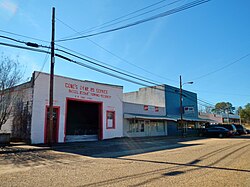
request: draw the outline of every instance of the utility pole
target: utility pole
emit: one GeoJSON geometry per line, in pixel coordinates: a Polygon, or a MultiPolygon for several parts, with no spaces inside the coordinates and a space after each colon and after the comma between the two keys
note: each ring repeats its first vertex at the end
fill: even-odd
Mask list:
{"type": "Polygon", "coordinates": [[[49,123],[48,142],[50,146],[53,142],[53,94],[54,76],[54,71],[55,55],[54,50],[55,32],[55,7],[53,7],[52,10],[52,31],[51,48],[51,58],[50,81],[49,99],[49,123]]]}
{"type": "Polygon", "coordinates": [[[183,122],[183,96],[182,91],[183,93],[182,86],[185,84],[191,84],[195,83],[191,81],[182,83],[182,78],[180,74],[180,119],[181,117],[180,122],[180,124],[182,132],[182,136],[184,136],[186,132],[186,127],[184,127],[183,122]]]}
{"type": "Polygon", "coordinates": [[[183,121],[183,113],[182,98],[182,78],[180,74],[180,123],[182,136],[184,136],[184,132],[183,121]]]}

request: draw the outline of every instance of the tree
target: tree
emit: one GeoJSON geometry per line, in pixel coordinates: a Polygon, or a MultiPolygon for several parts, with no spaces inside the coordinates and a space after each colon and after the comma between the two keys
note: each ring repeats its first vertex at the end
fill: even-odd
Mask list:
{"type": "Polygon", "coordinates": [[[233,114],[233,113],[235,109],[230,102],[220,102],[216,104],[215,107],[212,111],[214,113],[219,114],[226,113],[233,114]]]}
{"type": "Polygon", "coordinates": [[[14,116],[12,122],[13,126],[12,127],[12,138],[14,138],[20,140],[20,139],[25,141],[28,142],[29,142],[30,134],[31,113],[29,110],[29,103],[28,101],[25,103],[23,98],[21,94],[15,103],[13,111],[14,116]]]}
{"type": "Polygon", "coordinates": [[[240,113],[243,108],[240,106],[239,106],[235,112],[235,114],[240,115],[240,113]]]}
{"type": "Polygon", "coordinates": [[[245,105],[245,108],[244,108],[239,111],[241,119],[244,121],[242,122],[250,123],[250,103],[249,103],[245,105]]]}
{"type": "Polygon", "coordinates": [[[0,66],[0,131],[2,127],[6,122],[8,120],[13,108],[13,104],[15,100],[16,94],[14,94],[14,88],[17,84],[21,82],[23,73],[22,74],[20,63],[19,65],[18,59],[14,60],[9,57],[3,54],[1,55],[0,66]]]}

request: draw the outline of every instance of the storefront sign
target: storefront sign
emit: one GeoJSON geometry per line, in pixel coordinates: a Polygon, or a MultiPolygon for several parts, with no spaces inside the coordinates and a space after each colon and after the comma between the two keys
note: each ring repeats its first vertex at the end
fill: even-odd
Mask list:
{"type": "Polygon", "coordinates": [[[147,111],[155,112],[159,112],[159,107],[155,106],[152,106],[144,105],[144,110],[147,111]]]}
{"type": "Polygon", "coordinates": [[[86,85],[81,85],[69,83],[65,83],[64,85],[67,90],[68,88],[68,92],[79,96],[86,96],[102,98],[106,99],[110,99],[111,97],[108,92],[108,90],[104,89],[97,88],[85,86],[86,85]]]}
{"type": "Polygon", "coordinates": [[[190,114],[194,113],[194,107],[184,107],[184,113],[186,114],[190,114]]]}

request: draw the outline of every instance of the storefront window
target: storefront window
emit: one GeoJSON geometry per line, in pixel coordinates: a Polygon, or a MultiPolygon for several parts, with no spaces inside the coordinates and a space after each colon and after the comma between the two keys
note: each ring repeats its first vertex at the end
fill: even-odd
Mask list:
{"type": "Polygon", "coordinates": [[[157,122],[157,128],[156,126],[157,130],[156,128],[157,132],[163,132],[164,130],[164,123],[162,122],[157,122]]]}
{"type": "Polygon", "coordinates": [[[107,111],[106,127],[108,129],[115,129],[115,111],[107,111]]]}
{"type": "Polygon", "coordinates": [[[128,133],[145,132],[144,131],[144,120],[137,120],[134,119],[130,120],[128,133]]]}
{"type": "Polygon", "coordinates": [[[139,128],[140,132],[144,132],[144,121],[140,121],[139,126],[139,128]]]}

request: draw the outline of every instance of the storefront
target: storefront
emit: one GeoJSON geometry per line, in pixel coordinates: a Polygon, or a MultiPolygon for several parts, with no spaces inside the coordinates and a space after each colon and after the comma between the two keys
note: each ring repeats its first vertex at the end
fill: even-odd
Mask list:
{"type": "MultiPolygon", "coordinates": [[[[68,142],[90,140],[98,140],[113,138],[122,136],[122,97],[123,87],[114,85],[103,84],[89,81],[84,81],[58,76],[54,76],[54,99],[53,106],[54,104],[53,119],[53,142],[68,142]]],[[[32,116],[31,125],[31,143],[46,143],[48,140],[48,109],[49,104],[48,100],[49,86],[49,74],[35,72],[33,76],[38,78],[34,79],[33,94],[32,116]]]]}
{"type": "Polygon", "coordinates": [[[168,134],[167,128],[168,122],[172,121],[176,121],[176,120],[169,118],[168,118],[164,116],[165,112],[165,108],[156,106],[146,105],[137,104],[124,102],[123,104],[124,116],[123,129],[123,133],[125,137],[135,137],[156,136],[167,136],[168,134]]]}

